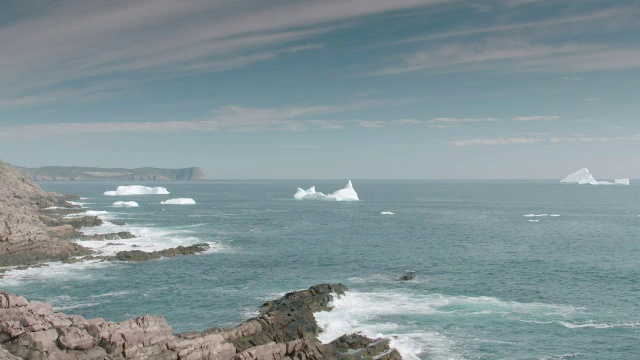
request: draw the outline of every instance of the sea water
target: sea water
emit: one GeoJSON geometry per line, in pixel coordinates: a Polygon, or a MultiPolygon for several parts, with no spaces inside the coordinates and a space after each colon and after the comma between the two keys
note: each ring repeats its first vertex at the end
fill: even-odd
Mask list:
{"type": "Polygon", "coordinates": [[[554,182],[394,181],[352,181],[361,201],[343,202],[293,200],[297,187],[311,187],[327,193],[344,187],[345,181],[227,181],[146,183],[42,182],[44,190],[79,194],[86,213],[98,215],[107,221],[100,228],[85,229],[87,233],[132,231],[137,239],[81,242],[104,254],[133,249],[154,250],[206,241],[212,247],[207,253],[138,263],[94,262],[75,264],[52,263],[49,267],[8,272],[0,282],[0,288],[32,299],[52,302],[58,311],[118,321],[148,313],[165,316],[175,333],[217,326],[233,326],[257,314],[258,307],[267,300],[323,282],[343,282],[351,291],[334,301],[334,311],[315,314],[323,330],[319,338],[326,342],[344,333],[359,332],[388,338],[406,359],[640,359],[640,186],[611,186],[567,185],[554,182]],[[119,196],[102,195],[120,185],[164,186],[171,194],[119,196]],[[185,205],[160,204],[174,198],[193,199],[197,204],[185,205]],[[408,270],[417,272],[414,281],[397,281],[408,270]],[[136,201],[137,207],[113,206],[116,201],[136,201]]]}

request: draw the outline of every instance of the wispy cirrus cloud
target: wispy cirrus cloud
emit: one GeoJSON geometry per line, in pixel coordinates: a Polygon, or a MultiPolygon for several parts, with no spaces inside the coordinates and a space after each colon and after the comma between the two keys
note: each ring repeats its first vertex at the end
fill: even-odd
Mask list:
{"type": "Polygon", "coordinates": [[[481,146],[504,145],[531,144],[539,143],[545,140],[543,139],[536,138],[514,137],[510,137],[506,138],[480,138],[461,140],[454,140],[449,142],[450,145],[462,147],[467,146],[481,146]]]}
{"type": "Polygon", "coordinates": [[[560,116],[553,115],[551,116],[526,116],[516,117],[512,118],[512,121],[533,122],[531,121],[548,121],[559,120],[560,116]]]}
{"type": "Polygon", "coordinates": [[[530,137],[518,137],[496,138],[482,138],[458,140],[448,141],[449,145],[461,147],[470,146],[482,146],[505,145],[517,145],[528,144],[549,143],[553,144],[566,143],[602,143],[602,144],[626,141],[640,141],[640,134],[636,134],[627,136],[612,136],[608,137],[604,136],[591,136],[583,134],[578,134],[571,136],[567,136],[545,137],[547,138],[538,137],[534,138],[530,137]]]}
{"type": "Polygon", "coordinates": [[[14,19],[6,26],[0,26],[0,47],[3,55],[0,59],[0,82],[6,85],[0,92],[0,97],[16,106],[22,102],[14,100],[44,92],[49,88],[103,76],[132,78],[136,80],[161,76],[180,76],[185,73],[222,71],[247,65],[300,51],[319,51],[323,48],[311,40],[319,35],[350,26],[360,17],[392,11],[431,6],[443,0],[400,0],[391,2],[386,0],[304,1],[283,0],[266,2],[257,0],[249,0],[241,4],[228,0],[211,1],[195,0],[176,1],[170,0],[108,1],[90,0],[60,0],[62,1],[36,3],[30,16],[14,19]]]}

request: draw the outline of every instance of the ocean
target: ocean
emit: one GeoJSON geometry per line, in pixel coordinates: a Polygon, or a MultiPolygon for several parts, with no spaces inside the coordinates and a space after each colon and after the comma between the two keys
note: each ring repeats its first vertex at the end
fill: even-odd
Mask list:
{"type": "Polygon", "coordinates": [[[287,292],[326,282],[343,282],[351,291],[334,302],[334,311],[315,314],[323,329],[320,339],[327,342],[344,333],[359,332],[372,337],[387,337],[406,359],[640,359],[640,186],[610,186],[566,185],[551,181],[396,181],[352,180],[361,201],[349,202],[292,199],[297,187],[315,187],[326,194],[344,187],[345,181],[228,181],[136,183],[54,182],[39,183],[45,190],[78,194],[88,214],[97,214],[108,222],[98,228],[86,229],[89,233],[132,231],[138,239],[82,243],[106,254],[125,249],[153,250],[203,242],[212,244],[207,253],[136,263],[95,263],[69,264],[52,263],[49,267],[10,271],[0,281],[0,288],[36,300],[51,302],[59,311],[117,321],[145,314],[164,315],[175,333],[217,326],[233,326],[257,314],[260,305],[287,292]],[[115,190],[118,185],[166,186],[170,195],[103,196],[104,191],[115,190]],[[169,198],[193,198],[196,205],[160,204],[169,198]],[[415,271],[415,281],[397,281],[407,270],[415,271]],[[139,207],[113,207],[115,201],[135,201],[139,207]],[[123,221],[127,224],[119,226],[108,221],[123,221]]]}

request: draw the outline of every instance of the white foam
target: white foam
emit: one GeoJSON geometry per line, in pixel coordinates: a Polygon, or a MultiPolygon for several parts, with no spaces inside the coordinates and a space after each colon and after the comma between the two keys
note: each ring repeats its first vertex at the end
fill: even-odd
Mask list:
{"type": "Polygon", "coordinates": [[[316,192],[315,185],[306,190],[301,189],[303,188],[298,188],[296,193],[294,195],[294,199],[299,200],[320,200],[343,201],[358,201],[359,199],[358,195],[354,189],[350,179],[345,187],[345,188],[336,191],[331,194],[326,195],[321,192],[316,192]]]}
{"type": "Polygon", "coordinates": [[[8,285],[15,286],[32,281],[40,281],[50,279],[54,279],[57,281],[75,281],[81,278],[90,278],[91,274],[78,270],[106,267],[113,265],[109,262],[102,262],[98,259],[70,264],[59,262],[52,262],[48,263],[43,267],[31,267],[23,270],[13,269],[5,272],[0,280],[0,287],[8,285]]]}
{"type": "Polygon", "coordinates": [[[527,214],[523,216],[525,217],[546,217],[550,215],[548,214],[536,214],[530,213],[532,214],[527,214]]]}
{"type": "Polygon", "coordinates": [[[598,185],[598,182],[594,179],[592,175],[587,168],[583,168],[571,174],[570,174],[559,182],[566,183],[589,184],[594,185],[598,185]]]}
{"type": "Polygon", "coordinates": [[[395,213],[388,211],[384,211],[379,214],[383,215],[395,215],[395,213]]]}
{"type": "Polygon", "coordinates": [[[527,221],[531,222],[539,222],[539,220],[535,219],[531,219],[527,221]]]}
{"type": "Polygon", "coordinates": [[[64,207],[56,206],[50,206],[52,207],[48,207],[43,210],[49,210],[64,209],[64,207]]]}
{"type": "Polygon", "coordinates": [[[83,202],[69,201],[65,201],[68,203],[72,205],[83,207],[85,207],[83,206],[88,203],[83,202]]]}
{"type": "Polygon", "coordinates": [[[127,186],[118,186],[115,191],[108,191],[104,192],[104,196],[119,196],[142,195],[163,195],[170,194],[166,188],[162,187],[149,187],[138,185],[131,185],[127,186]]]}
{"type": "MultiPolygon", "coordinates": [[[[77,241],[78,243],[95,251],[100,255],[112,256],[121,251],[139,250],[148,252],[153,251],[158,251],[179,246],[187,246],[204,242],[194,235],[192,230],[184,229],[165,229],[148,226],[134,225],[127,224],[123,225],[117,225],[104,220],[102,225],[94,227],[87,227],[80,229],[84,234],[89,235],[111,233],[115,233],[127,231],[136,236],[137,238],[108,241],[77,241]]],[[[229,250],[225,245],[213,242],[209,242],[210,248],[204,253],[212,253],[225,252],[229,250]]]]}
{"type": "Polygon", "coordinates": [[[627,186],[630,185],[630,180],[627,178],[623,178],[625,179],[614,179],[614,181],[613,182],[605,181],[599,181],[598,184],[601,185],[623,185],[627,186]]]}
{"type": "Polygon", "coordinates": [[[516,320],[520,318],[542,318],[562,321],[575,315],[577,309],[569,306],[538,303],[522,303],[502,300],[491,297],[448,296],[441,294],[428,294],[406,290],[388,290],[377,292],[362,292],[350,291],[340,297],[335,296],[330,306],[334,308],[327,312],[318,312],[314,314],[319,325],[323,330],[318,337],[322,342],[327,343],[344,334],[360,332],[369,337],[383,337],[391,339],[391,346],[397,349],[405,359],[417,359],[424,357],[439,359],[452,359],[465,357],[458,353],[463,345],[454,333],[452,337],[443,329],[426,331],[415,325],[415,321],[423,317],[433,316],[439,318],[441,323],[443,315],[466,319],[472,316],[495,316],[516,320]],[[402,319],[393,323],[389,322],[389,318],[402,319]]]}
{"type": "Polygon", "coordinates": [[[562,321],[558,322],[563,326],[570,329],[591,328],[599,329],[618,328],[622,327],[623,328],[635,328],[640,326],[640,323],[618,323],[612,324],[592,323],[576,324],[562,321]]]}
{"type": "Polygon", "coordinates": [[[115,207],[138,207],[139,205],[137,202],[133,201],[117,201],[112,204],[115,207]]]}
{"type": "Polygon", "coordinates": [[[195,205],[196,203],[194,199],[190,198],[174,198],[176,199],[172,199],[166,200],[161,202],[161,204],[178,205],[195,205]]]}
{"type": "Polygon", "coordinates": [[[84,212],[69,214],[64,216],[64,218],[74,218],[88,216],[96,216],[100,218],[106,218],[109,213],[108,211],[101,211],[89,210],[84,212]]]}

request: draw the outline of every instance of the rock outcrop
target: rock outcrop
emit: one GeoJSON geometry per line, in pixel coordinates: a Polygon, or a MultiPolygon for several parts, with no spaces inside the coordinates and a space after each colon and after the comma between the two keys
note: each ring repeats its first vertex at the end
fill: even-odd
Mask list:
{"type": "Polygon", "coordinates": [[[48,260],[62,260],[72,256],[90,254],[89,250],[77,244],[52,238],[51,234],[57,234],[65,231],[61,228],[53,229],[50,235],[48,223],[53,224],[52,220],[38,210],[53,206],[72,206],[65,201],[69,198],[64,195],[46,192],[13,169],[0,161],[0,266],[8,266],[30,264],[48,260]]]}
{"type": "Polygon", "coordinates": [[[302,291],[292,292],[277,300],[262,305],[259,317],[248,320],[236,327],[227,329],[212,328],[201,333],[195,332],[172,335],[171,328],[161,316],[144,316],[117,323],[98,318],[88,320],[76,315],[67,315],[54,311],[50,304],[34,301],[29,302],[22,297],[0,291],[0,358],[49,359],[179,359],[254,360],[333,359],[346,360],[367,359],[394,360],[401,359],[400,354],[389,346],[388,339],[373,340],[357,334],[345,335],[328,344],[323,344],[316,339],[319,329],[313,317],[315,311],[328,310],[333,294],[343,294],[347,289],[343,284],[321,284],[302,291]]]}
{"type": "Polygon", "coordinates": [[[27,168],[14,166],[22,175],[36,181],[67,181],[71,180],[86,181],[148,181],[195,180],[207,180],[206,176],[202,170],[198,167],[193,167],[178,169],[167,169],[147,167],[131,169],[121,168],[72,167],[55,166],[51,166],[36,168],[27,168]]]}

